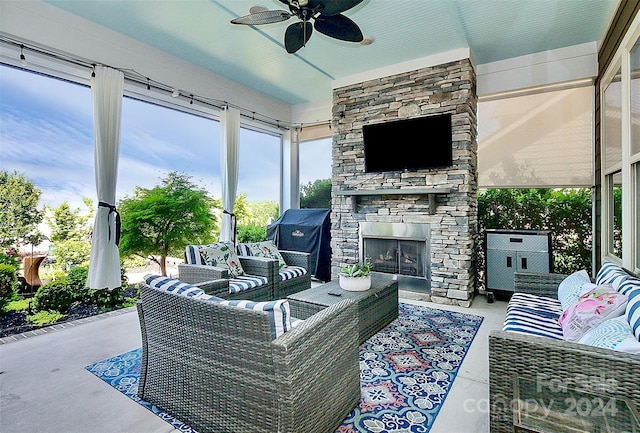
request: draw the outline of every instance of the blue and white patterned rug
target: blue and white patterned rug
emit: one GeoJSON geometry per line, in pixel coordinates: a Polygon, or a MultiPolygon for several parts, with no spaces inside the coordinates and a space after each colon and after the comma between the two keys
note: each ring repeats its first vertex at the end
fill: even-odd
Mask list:
{"type": "MultiPolygon", "coordinates": [[[[379,433],[428,433],[450,389],[468,350],[483,320],[481,316],[446,311],[423,306],[400,303],[398,318],[363,344],[360,349],[360,370],[362,398],[359,404],[338,429],[336,433],[372,432],[379,433]]],[[[194,433],[194,429],[152,404],[140,399],[137,395],[141,358],[141,349],[137,349],[90,365],[86,369],[166,421],[181,432],[194,433]]]]}

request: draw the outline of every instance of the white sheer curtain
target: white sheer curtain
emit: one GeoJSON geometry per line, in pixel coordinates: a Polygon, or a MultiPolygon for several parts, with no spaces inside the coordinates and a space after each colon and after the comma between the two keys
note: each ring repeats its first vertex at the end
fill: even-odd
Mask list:
{"type": "Polygon", "coordinates": [[[221,159],[222,195],[223,213],[220,237],[220,241],[235,241],[235,216],[233,213],[235,203],[238,179],[239,151],[238,141],[240,125],[240,111],[232,107],[227,107],[221,114],[220,120],[221,134],[221,159]]]}
{"type": "Polygon", "coordinates": [[[97,194],[99,203],[96,212],[93,231],[88,282],[90,289],[113,289],[121,286],[120,265],[118,245],[119,239],[120,220],[115,205],[115,197],[117,177],[124,76],[121,71],[101,66],[96,66],[92,87],[95,144],[94,152],[95,175],[97,194]]]}

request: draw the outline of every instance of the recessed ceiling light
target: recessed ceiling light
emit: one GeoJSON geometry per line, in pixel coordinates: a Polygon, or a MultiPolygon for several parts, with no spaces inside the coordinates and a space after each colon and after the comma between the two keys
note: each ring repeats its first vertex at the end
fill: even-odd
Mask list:
{"type": "Polygon", "coordinates": [[[268,8],[263,6],[257,5],[255,6],[250,7],[249,12],[250,14],[254,14],[266,11],[268,10],[268,8]]]}
{"type": "Polygon", "coordinates": [[[365,36],[361,42],[359,43],[362,45],[368,45],[372,44],[375,40],[376,39],[372,36],[365,36]]]}

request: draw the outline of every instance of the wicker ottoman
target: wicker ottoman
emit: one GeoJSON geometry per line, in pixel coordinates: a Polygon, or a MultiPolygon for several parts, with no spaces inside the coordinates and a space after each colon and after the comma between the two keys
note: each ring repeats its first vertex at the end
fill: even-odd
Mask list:
{"type": "Polygon", "coordinates": [[[346,291],[340,288],[338,282],[334,281],[287,296],[290,304],[292,316],[302,319],[306,319],[319,311],[344,299],[354,299],[358,306],[359,334],[359,342],[362,343],[398,317],[398,283],[388,277],[373,275],[371,288],[367,291],[357,292],[346,291]],[[337,292],[340,296],[330,295],[329,292],[337,292]]]}

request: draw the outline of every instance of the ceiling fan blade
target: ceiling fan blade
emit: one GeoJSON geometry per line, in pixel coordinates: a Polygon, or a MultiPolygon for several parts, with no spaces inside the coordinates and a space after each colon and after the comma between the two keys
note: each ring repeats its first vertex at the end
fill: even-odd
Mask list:
{"type": "Polygon", "coordinates": [[[313,9],[319,5],[323,7],[319,10],[321,14],[327,16],[333,16],[341,13],[347,10],[352,8],[362,2],[364,0],[309,0],[309,7],[313,9]]]}
{"type": "Polygon", "coordinates": [[[304,46],[311,36],[313,29],[313,27],[310,22],[299,21],[287,27],[284,39],[286,49],[288,53],[294,53],[304,46]]]}
{"type": "Polygon", "coordinates": [[[268,10],[259,12],[248,15],[231,20],[231,24],[257,25],[273,23],[284,21],[290,18],[292,14],[286,11],[280,10],[268,10]]]}
{"type": "Polygon", "coordinates": [[[317,31],[335,39],[352,42],[359,42],[363,40],[363,35],[359,27],[352,20],[345,16],[340,14],[329,16],[325,16],[322,14],[316,17],[314,26],[317,31]]]}

